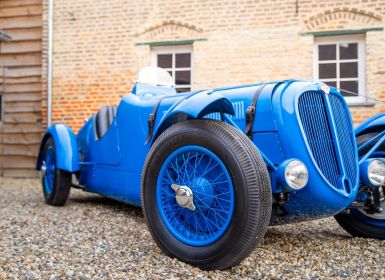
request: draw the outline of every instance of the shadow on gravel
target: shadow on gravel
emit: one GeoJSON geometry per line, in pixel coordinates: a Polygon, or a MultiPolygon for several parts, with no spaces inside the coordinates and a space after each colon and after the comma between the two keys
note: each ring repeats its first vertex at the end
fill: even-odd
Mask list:
{"type": "Polygon", "coordinates": [[[141,208],[132,206],[103,196],[93,195],[94,196],[78,197],[74,197],[69,200],[72,203],[86,204],[94,206],[104,206],[109,209],[115,212],[122,212],[131,214],[131,213],[135,215],[136,216],[143,216],[141,208]]]}
{"type": "MultiPolygon", "coordinates": [[[[323,224],[322,220],[319,220],[319,225],[311,228],[304,227],[304,223],[291,224],[289,229],[285,226],[273,226],[268,228],[265,237],[264,244],[269,245],[278,245],[284,240],[287,242],[295,243],[300,240],[303,244],[311,246],[315,240],[334,240],[338,239],[347,241],[352,239],[350,235],[328,228],[323,228],[323,224]]],[[[92,206],[90,207],[100,206],[117,213],[117,212],[132,216],[136,218],[143,218],[143,214],[141,208],[132,206],[112,199],[95,194],[85,196],[71,197],[69,201],[72,203],[87,205],[92,206]]],[[[137,221],[141,222],[145,223],[142,221],[137,221]]]]}
{"type": "Polygon", "coordinates": [[[346,233],[337,231],[330,229],[322,229],[322,221],[319,225],[319,228],[315,228],[307,229],[304,225],[305,221],[304,223],[289,225],[297,228],[288,230],[283,226],[279,226],[269,227],[266,233],[264,243],[269,245],[280,244],[283,240],[295,243],[300,241],[305,247],[308,243],[310,247],[316,241],[321,242],[330,241],[335,242],[336,240],[345,241],[349,241],[353,238],[346,233]]]}

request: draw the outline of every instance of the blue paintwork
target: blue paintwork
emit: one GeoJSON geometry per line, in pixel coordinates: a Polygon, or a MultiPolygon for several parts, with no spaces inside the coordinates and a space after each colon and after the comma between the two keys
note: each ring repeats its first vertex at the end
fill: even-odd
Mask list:
{"type": "Polygon", "coordinates": [[[378,149],[385,141],[385,114],[383,113],[374,116],[365,121],[356,128],[355,132],[356,136],[364,135],[365,134],[374,132],[378,134],[363,144],[358,147],[358,152],[359,152],[367,147],[371,146],[370,150],[364,154],[360,156],[359,164],[363,164],[368,158],[382,157],[382,159],[385,155],[383,151],[378,151],[378,149]],[[373,142],[375,144],[372,146],[373,142]]]}
{"type": "MultiPolygon", "coordinates": [[[[379,133],[375,136],[370,139],[366,142],[362,144],[358,147],[358,152],[362,151],[365,148],[371,146],[371,144],[372,144],[379,140],[381,143],[381,138],[385,135],[385,131],[383,131],[379,133]]],[[[367,155],[364,157],[368,158],[369,156],[367,155]]]]}
{"type": "MultiPolygon", "coordinates": [[[[309,172],[309,180],[307,186],[299,191],[291,192],[288,200],[284,205],[287,215],[280,217],[273,217],[272,223],[282,223],[312,219],[333,215],[350,206],[357,193],[359,176],[356,144],[349,110],[342,96],[333,88],[329,95],[320,90],[324,84],[313,81],[288,80],[267,83],[260,94],[257,105],[253,129],[253,142],[261,152],[269,168],[273,194],[284,192],[284,187],[278,179],[275,169],[284,161],[295,158],[305,163],[309,172]],[[301,121],[303,108],[299,100],[304,93],[310,91],[317,92],[327,111],[323,113],[325,120],[316,115],[312,115],[320,123],[324,122],[330,125],[330,135],[320,134],[319,139],[334,145],[330,147],[337,156],[328,159],[339,170],[337,175],[320,166],[329,155],[321,149],[316,153],[314,141],[309,142],[311,132],[301,121]],[[332,176],[337,176],[335,182],[331,183],[332,176]]],[[[58,159],[77,146],[79,151],[79,182],[87,191],[101,194],[140,207],[140,186],[141,174],[145,159],[152,144],[163,131],[175,123],[194,118],[209,118],[226,121],[244,131],[246,122],[245,113],[256,91],[264,83],[258,83],[244,86],[231,87],[177,94],[171,90],[167,93],[163,87],[157,95],[157,87],[139,89],[137,85],[133,92],[123,97],[117,109],[117,113],[107,133],[98,141],[95,136],[94,115],[87,121],[78,133],[75,145],[59,145],[58,159]],[[162,98],[156,117],[152,141],[145,145],[148,132],[148,117],[159,98],[162,98]]]]}
{"type": "Polygon", "coordinates": [[[48,128],[44,136],[41,144],[39,149],[39,153],[37,161],[37,169],[40,170],[42,162],[42,154],[45,143],[49,137],[52,137],[54,141],[56,150],[56,168],[70,172],[75,172],[80,170],[79,161],[79,153],[75,135],[70,128],[65,125],[61,123],[52,125],[48,128]]]}
{"type": "MultiPolygon", "coordinates": [[[[358,176],[350,182],[350,192],[347,192],[341,187],[344,176],[339,178],[340,182],[337,186],[333,186],[322,171],[316,161],[308,140],[304,137],[305,131],[302,123],[298,122],[299,116],[299,97],[305,92],[314,91],[319,92],[321,86],[319,83],[301,82],[291,82],[283,83],[277,86],[272,97],[272,109],[277,132],[280,140],[277,144],[275,150],[282,155],[284,159],[296,158],[302,161],[307,166],[309,173],[309,180],[307,186],[302,190],[292,193],[289,200],[285,205],[285,210],[291,213],[284,217],[277,218],[274,222],[280,223],[286,221],[288,222],[311,218],[333,215],[349,206],[353,200],[357,192],[358,186],[358,176]]],[[[349,126],[344,133],[355,143],[352,122],[349,114],[349,126]]],[[[327,105],[332,95],[342,98],[338,92],[332,89],[329,95],[323,94],[323,98],[327,105]]],[[[346,152],[343,153],[338,146],[333,148],[339,154],[335,160],[337,165],[341,166],[341,159],[346,152]]],[[[314,132],[317,139],[321,140],[325,136],[320,134],[318,128],[314,128],[314,132]]],[[[352,146],[348,156],[357,157],[357,152],[352,146]]],[[[270,142],[259,143],[259,149],[273,144],[270,142]]],[[[315,114],[311,121],[318,121],[326,123],[325,119],[319,119],[315,114]]],[[[334,140],[340,138],[335,131],[332,136],[334,140]]],[[[273,146],[266,149],[271,153],[274,152],[273,146]]],[[[355,169],[358,174],[358,165],[355,161],[355,169]]],[[[333,121],[334,118],[328,113],[327,116],[333,121]]],[[[280,190],[280,186],[276,186],[276,190],[280,190]]],[[[348,109],[344,101],[345,107],[347,113],[348,109]]],[[[332,163],[331,158],[325,158],[332,163]]],[[[321,100],[314,100],[315,104],[321,100]]],[[[326,153],[322,149],[320,153],[326,153]]],[[[347,175],[342,171],[343,176],[347,175]]],[[[331,126],[335,128],[335,123],[331,126]]],[[[271,155],[266,153],[267,157],[271,155]]]]}
{"type": "Polygon", "coordinates": [[[379,131],[383,131],[385,128],[385,113],[381,113],[381,114],[376,115],[366,120],[358,126],[355,130],[356,135],[358,136],[364,134],[368,132],[379,131]]]}
{"type": "Polygon", "coordinates": [[[228,99],[223,96],[219,94],[214,94],[215,91],[199,91],[188,95],[185,98],[181,99],[171,106],[171,107],[168,111],[161,119],[158,123],[154,133],[155,137],[159,136],[163,131],[171,125],[182,120],[201,118],[210,113],[215,112],[221,112],[229,114],[234,116],[234,109],[231,103],[228,99]]]}
{"type": "Polygon", "coordinates": [[[385,132],[384,132],[374,137],[362,146],[363,146],[374,141],[374,139],[378,139],[378,142],[373,145],[367,153],[360,157],[359,163],[361,164],[362,163],[366,160],[371,157],[373,157],[373,155],[380,146],[384,143],[385,139],[385,132]]]}
{"type": "Polygon", "coordinates": [[[56,166],[54,150],[52,146],[48,147],[44,158],[46,169],[43,179],[44,185],[45,190],[47,194],[51,194],[53,190],[56,166]]]}
{"type": "Polygon", "coordinates": [[[221,237],[229,225],[233,214],[234,206],[234,189],[230,175],[222,161],[217,156],[207,149],[199,146],[185,146],[174,151],[166,160],[162,166],[159,173],[157,185],[157,202],[161,218],[168,229],[177,239],[189,245],[196,246],[205,246],[211,244],[221,237]],[[173,183],[183,186],[187,186],[192,190],[195,210],[180,207],[175,200],[175,191],[170,187],[173,183]]]}
{"type": "MultiPolygon", "coordinates": [[[[306,187],[299,191],[291,193],[289,201],[284,205],[288,215],[281,217],[273,217],[272,223],[283,223],[317,218],[336,214],[349,206],[353,201],[358,189],[358,162],[354,162],[352,167],[356,174],[349,183],[349,191],[342,190],[346,173],[339,179],[338,188],[331,185],[320,170],[310,150],[309,144],[304,137],[304,128],[299,121],[298,102],[299,96],[308,91],[315,91],[320,92],[321,83],[309,81],[302,81],[291,80],[283,82],[270,83],[263,89],[258,102],[254,125],[254,142],[259,149],[276,166],[280,165],[284,160],[297,158],[305,163],[309,171],[309,181],[306,187]]],[[[342,150],[339,146],[335,147],[339,154],[336,164],[343,167],[342,157],[357,158],[357,154],[352,122],[346,103],[343,98],[334,88],[329,95],[340,99],[347,118],[348,125],[345,132],[351,143],[351,151],[342,150]]],[[[254,93],[261,84],[257,84],[252,86],[223,89],[217,91],[230,99],[233,103],[243,101],[247,107],[254,93]]],[[[272,192],[277,193],[282,192],[284,188],[277,178],[277,174],[271,172],[272,192]]],[[[333,134],[334,139],[340,137],[334,129],[333,134]]],[[[324,99],[328,102],[331,97],[323,94],[324,99]]],[[[326,116],[333,120],[330,111],[326,116]]],[[[333,122],[333,128],[337,125],[333,122]]]]}
{"type": "MultiPolygon", "coordinates": [[[[176,95],[172,95],[164,97],[163,93],[150,99],[146,96],[130,94],[124,96],[119,105],[116,116],[107,133],[100,140],[96,140],[94,129],[94,117],[91,117],[79,132],[77,137],[80,154],[82,169],[80,173],[79,182],[86,187],[87,191],[99,193],[133,205],[140,206],[140,179],[142,168],[151,144],[145,144],[148,131],[148,117],[159,98],[163,98],[159,108],[155,123],[155,131],[153,135],[157,137],[160,129],[165,129],[177,120],[188,119],[192,118],[204,110],[209,113],[219,109],[231,113],[229,103],[223,96],[216,96],[209,98],[210,102],[204,102],[203,97],[199,92],[176,95]],[[187,98],[192,98],[197,95],[195,100],[196,106],[191,107],[185,102],[181,102],[187,98]]],[[[203,92],[208,96],[207,92],[203,92]]]]}

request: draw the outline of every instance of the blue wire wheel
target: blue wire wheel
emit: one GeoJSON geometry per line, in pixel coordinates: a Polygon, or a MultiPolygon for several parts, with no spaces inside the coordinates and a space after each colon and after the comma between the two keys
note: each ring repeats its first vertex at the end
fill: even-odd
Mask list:
{"type": "MultiPolygon", "coordinates": [[[[351,213],[359,219],[368,224],[378,227],[384,227],[385,229],[385,212],[370,214],[366,213],[365,210],[355,209],[351,209],[351,213]]],[[[385,203],[384,199],[381,203],[381,207],[382,209],[385,205],[385,203]]]]}
{"type": "Polygon", "coordinates": [[[159,213],[162,220],[165,225],[175,238],[186,244],[193,246],[206,246],[213,243],[223,235],[228,227],[232,219],[234,210],[234,189],[231,177],[226,167],[219,157],[209,150],[200,146],[190,145],[179,148],[169,155],[162,165],[159,172],[157,181],[156,196],[159,213]],[[188,199],[190,204],[186,205],[180,203],[177,199],[177,187],[189,193],[188,199]]]}
{"type": "Polygon", "coordinates": [[[43,179],[44,185],[45,190],[47,194],[51,194],[53,190],[54,186],[55,173],[56,167],[55,156],[55,152],[52,146],[48,146],[48,147],[45,153],[44,160],[44,166],[45,170],[43,179]]]}

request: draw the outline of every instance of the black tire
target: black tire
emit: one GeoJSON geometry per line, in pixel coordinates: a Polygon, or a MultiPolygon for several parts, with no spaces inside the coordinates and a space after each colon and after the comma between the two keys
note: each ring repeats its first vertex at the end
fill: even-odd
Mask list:
{"type": "Polygon", "coordinates": [[[163,252],[169,256],[173,257],[206,270],[225,269],[238,264],[251,253],[261,241],[268,227],[271,215],[272,197],[269,175],[266,165],[257,149],[244,133],[226,123],[209,120],[191,120],[173,125],[160,135],[151,148],[143,168],[141,190],[142,206],[146,222],[153,237],[163,252]],[[222,160],[231,175],[235,192],[234,212],[230,223],[227,229],[219,239],[209,245],[197,247],[188,245],[175,238],[165,226],[160,216],[156,196],[156,188],[159,171],[166,158],[174,151],[179,148],[188,145],[197,145],[207,148],[222,160]]]}
{"type": "Polygon", "coordinates": [[[47,188],[46,184],[45,175],[42,176],[42,185],[44,197],[47,204],[55,206],[63,206],[68,199],[70,192],[71,187],[72,173],[62,170],[56,168],[56,149],[55,144],[52,138],[49,138],[46,142],[43,149],[43,160],[45,159],[48,148],[52,148],[53,150],[55,164],[55,168],[53,182],[52,191],[47,193],[47,188]]]}
{"type": "MultiPolygon", "coordinates": [[[[335,218],[339,225],[343,228],[350,234],[355,237],[371,238],[380,239],[385,239],[385,227],[380,226],[376,226],[368,223],[361,218],[359,214],[357,209],[352,209],[343,212],[335,216],[335,218]]],[[[362,145],[380,133],[378,132],[370,132],[356,137],[357,145],[358,147],[362,145]]],[[[378,141],[374,141],[372,144],[360,151],[360,155],[363,155],[369,151],[378,141]]],[[[379,148],[380,151],[385,151],[385,144],[381,144],[379,148]]]]}
{"type": "MultiPolygon", "coordinates": [[[[372,238],[376,239],[385,240],[385,227],[380,226],[376,226],[368,223],[359,218],[356,214],[352,213],[350,209],[349,211],[343,212],[335,216],[335,218],[339,225],[343,228],[354,237],[372,238]]],[[[357,209],[353,209],[354,211],[358,211],[357,209]]]]}

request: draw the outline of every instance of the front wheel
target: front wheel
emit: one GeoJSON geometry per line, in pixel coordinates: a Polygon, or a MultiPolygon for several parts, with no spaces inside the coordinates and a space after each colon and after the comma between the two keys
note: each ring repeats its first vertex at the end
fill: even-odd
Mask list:
{"type": "MultiPolygon", "coordinates": [[[[385,238],[385,211],[384,209],[381,213],[376,213],[368,214],[365,210],[361,209],[350,209],[335,216],[336,221],[349,233],[353,236],[356,237],[372,238],[384,240],[385,238]]],[[[380,208],[385,209],[385,200],[382,198],[380,208]]]]}
{"type": "Polygon", "coordinates": [[[239,263],[250,254],[263,237],[269,224],[271,212],[271,189],[268,171],[264,162],[255,146],[241,131],[225,123],[208,120],[193,120],[176,124],[165,131],[154,143],[147,157],[142,176],[142,204],[146,220],[152,235],[161,249],[168,255],[204,269],[223,269],[231,267],[239,263]]]}
{"type": "MultiPolygon", "coordinates": [[[[385,188],[380,188],[380,207],[384,210],[380,213],[369,213],[362,209],[349,209],[335,216],[336,221],[349,233],[353,236],[358,237],[381,239],[385,239],[385,188]]],[[[378,135],[378,132],[370,132],[356,137],[358,148],[374,137],[378,135]]],[[[365,147],[360,153],[360,157],[366,153],[377,143],[379,139],[374,141],[367,147],[365,147]]],[[[383,152],[385,151],[385,145],[381,144],[378,149],[378,151],[383,152]]]]}

